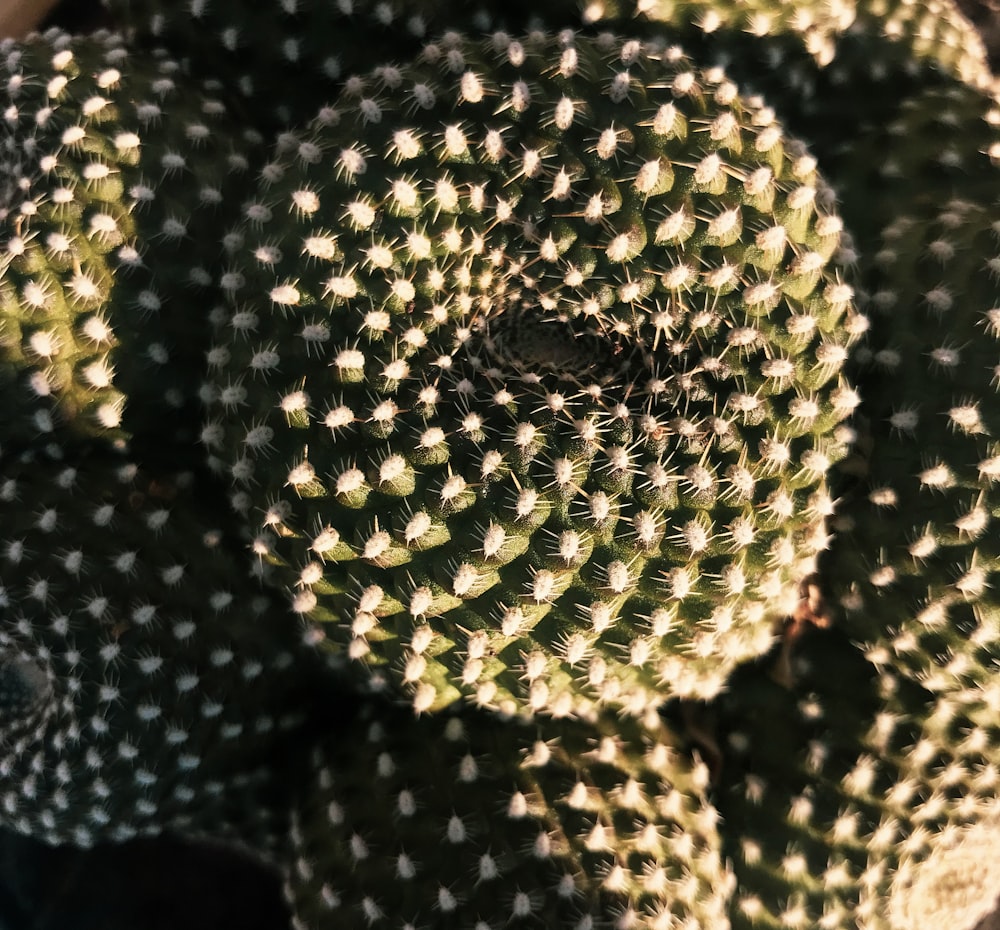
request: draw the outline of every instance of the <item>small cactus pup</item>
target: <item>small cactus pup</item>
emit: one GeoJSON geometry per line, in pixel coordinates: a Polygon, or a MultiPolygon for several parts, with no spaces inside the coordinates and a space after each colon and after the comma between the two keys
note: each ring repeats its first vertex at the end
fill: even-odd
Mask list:
{"type": "Polygon", "coordinates": [[[379,63],[410,57],[433,36],[450,29],[481,35],[501,27],[520,30],[536,22],[539,15],[558,26],[577,27],[587,20],[605,18],[618,10],[615,1],[591,3],[584,11],[576,0],[550,0],[543,10],[526,0],[511,0],[502,4],[464,0],[266,0],[255,4],[235,0],[196,0],[182,5],[168,0],[103,0],[118,26],[137,44],[165,44],[181,56],[194,73],[221,79],[232,92],[234,103],[264,131],[276,131],[305,122],[336,96],[343,82],[379,63]]]}
{"type": "Polygon", "coordinates": [[[733,879],[721,857],[716,810],[705,800],[708,768],[687,756],[654,711],[645,722],[603,714],[597,721],[503,720],[474,707],[415,719],[408,710],[372,702],[347,733],[316,748],[309,781],[295,805],[285,883],[296,930],[330,930],[381,925],[405,928],[430,926],[472,930],[545,926],[554,930],[585,930],[602,926],[648,930],[671,927],[711,930],[724,929],[733,879]]]}
{"type": "Polygon", "coordinates": [[[801,581],[813,571],[832,504],[823,480],[853,435],[843,424],[858,400],[839,372],[864,323],[832,258],[840,240],[841,220],[823,206],[815,160],[784,135],[772,112],[749,106],[721,71],[701,72],[686,58],[611,36],[591,40],[568,33],[470,41],[452,35],[403,68],[381,68],[353,85],[262,172],[264,182],[247,209],[246,246],[223,277],[232,312],[210,357],[209,419],[202,434],[214,467],[233,480],[233,502],[256,527],[256,550],[279,567],[295,609],[313,621],[317,636],[406,690],[418,711],[441,708],[464,694],[485,707],[564,714],[609,703],[639,713],[670,695],[711,696],[737,662],[768,650],[774,624],[797,607],[801,581]]]}
{"type": "Polygon", "coordinates": [[[222,233],[239,214],[240,191],[255,143],[229,116],[217,96],[191,83],[167,56],[132,56],[116,35],[102,34],[80,38],[53,33],[0,45],[0,87],[4,102],[0,138],[7,167],[17,180],[0,207],[0,381],[5,399],[0,412],[0,450],[4,455],[42,447],[57,453],[79,442],[132,443],[133,455],[149,453],[163,466],[167,435],[194,447],[199,419],[198,395],[210,327],[215,261],[222,265],[222,233]]]}
{"type": "Polygon", "coordinates": [[[0,703],[4,709],[0,741],[0,824],[46,842],[84,846],[167,831],[228,838],[268,856],[284,836],[282,786],[274,758],[291,754],[312,702],[311,651],[303,653],[276,599],[258,592],[245,567],[245,551],[222,521],[213,529],[210,504],[185,475],[154,475],[124,463],[91,459],[86,468],[46,462],[5,468],[0,484],[0,616],[0,703]]]}
{"type": "Polygon", "coordinates": [[[810,631],[800,639],[796,659],[797,680],[791,690],[773,680],[766,664],[741,669],[717,704],[718,739],[722,747],[721,781],[714,794],[736,880],[732,912],[733,929],[852,930],[981,930],[985,916],[1000,912],[1000,873],[996,851],[1000,846],[1000,728],[997,724],[998,689],[969,689],[936,698],[910,680],[876,670],[839,630],[810,631]]]}
{"type": "Polygon", "coordinates": [[[886,169],[881,198],[873,197],[866,207],[875,215],[891,215],[882,231],[880,247],[862,266],[865,304],[874,320],[869,343],[860,355],[865,441],[844,485],[844,503],[837,519],[837,540],[823,568],[848,630],[867,646],[872,660],[909,672],[934,692],[993,679],[1000,650],[1000,603],[996,580],[1000,557],[997,526],[1000,470],[1000,400],[997,365],[1000,336],[1000,137],[1000,104],[961,86],[950,93],[928,91],[907,108],[882,149],[886,169]],[[941,127],[961,126],[959,133],[941,127]]]}

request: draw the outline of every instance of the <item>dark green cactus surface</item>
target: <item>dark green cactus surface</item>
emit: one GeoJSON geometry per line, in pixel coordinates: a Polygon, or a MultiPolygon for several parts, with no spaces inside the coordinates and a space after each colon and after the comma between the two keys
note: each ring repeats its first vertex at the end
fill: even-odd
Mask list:
{"type": "Polygon", "coordinates": [[[1000,914],[1000,500],[1000,87],[976,33],[950,0],[650,0],[594,4],[328,0],[104,0],[118,32],[0,39],[0,826],[49,843],[84,847],[170,832],[238,844],[280,872],[296,930],[985,930],[1000,914]]]}
{"type": "Polygon", "coordinates": [[[996,692],[956,691],[937,701],[924,689],[887,671],[879,673],[840,634],[826,631],[808,637],[797,664],[798,679],[792,691],[770,678],[765,668],[746,669],[734,676],[730,693],[719,703],[719,736],[726,757],[718,798],[738,887],[732,912],[733,928],[786,927],[832,930],[924,930],[949,925],[971,930],[1000,900],[995,851],[999,834],[1000,733],[996,716],[996,692]]]}
{"type": "Polygon", "coordinates": [[[6,467],[0,479],[0,596],[5,622],[0,638],[0,695],[4,719],[0,756],[4,777],[0,799],[0,822],[51,842],[92,843],[173,829],[209,833],[225,831],[255,847],[282,825],[265,806],[255,814],[252,799],[273,794],[271,757],[303,727],[303,705],[295,711],[290,695],[306,692],[311,667],[279,605],[250,578],[224,514],[217,525],[209,522],[211,506],[187,475],[152,475],[127,463],[102,460],[79,467],[64,465],[6,467]]]}
{"type": "Polygon", "coordinates": [[[598,2],[587,10],[578,10],[577,0],[550,0],[543,10],[525,0],[510,0],[501,5],[475,0],[290,0],[249,3],[238,0],[198,0],[185,4],[166,4],[153,0],[104,0],[104,4],[139,43],[147,46],[164,44],[179,51],[194,72],[225,77],[234,99],[253,112],[255,122],[280,130],[309,120],[321,106],[332,101],[343,83],[377,63],[413,56],[427,40],[444,31],[484,33],[497,28],[521,29],[547,16],[564,25],[575,25],[617,12],[618,2],[598,2]]]}
{"type": "MultiPolygon", "coordinates": [[[[998,352],[1000,329],[1000,203],[997,199],[997,166],[1000,162],[1000,105],[995,98],[963,85],[948,91],[927,91],[904,102],[899,119],[878,135],[869,151],[881,151],[880,171],[871,178],[867,214],[882,229],[864,276],[863,301],[873,320],[871,340],[859,357],[865,391],[863,441],[852,467],[857,480],[845,483],[851,502],[842,512],[838,542],[829,557],[829,572],[838,587],[849,630],[868,646],[872,659],[907,669],[935,692],[993,678],[1000,658],[1000,601],[997,593],[998,545],[996,481],[1000,477],[998,352]]],[[[860,167],[864,149],[855,156],[860,167]]]]}

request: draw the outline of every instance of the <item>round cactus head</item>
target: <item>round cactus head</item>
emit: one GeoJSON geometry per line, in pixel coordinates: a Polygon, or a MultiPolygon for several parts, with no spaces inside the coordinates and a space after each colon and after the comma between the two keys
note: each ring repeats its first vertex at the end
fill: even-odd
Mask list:
{"type": "Polygon", "coordinates": [[[906,678],[875,669],[839,630],[812,631],[800,639],[793,660],[795,679],[791,687],[773,680],[767,665],[739,670],[716,707],[723,758],[716,796],[737,881],[732,912],[734,930],[750,930],[761,926],[877,930],[930,930],[945,920],[957,930],[976,930],[998,904],[996,857],[1000,744],[996,715],[998,689],[966,689],[938,699],[906,678]]]}
{"type": "Polygon", "coordinates": [[[83,467],[43,464],[7,467],[0,481],[0,615],[4,624],[0,637],[0,765],[5,773],[0,793],[0,823],[49,843],[89,844],[170,830],[228,836],[268,853],[283,831],[275,759],[278,748],[300,733],[310,705],[310,653],[296,655],[297,640],[280,607],[257,591],[223,516],[215,529],[208,519],[212,507],[184,476],[154,475],[121,462],[93,458],[83,467]]]}
{"type": "Polygon", "coordinates": [[[721,857],[715,809],[705,800],[707,768],[684,754],[677,738],[659,719],[621,721],[611,713],[595,721],[508,722],[472,708],[416,719],[407,710],[368,704],[354,726],[317,748],[308,783],[295,805],[285,888],[299,930],[324,930],[364,923],[411,927],[435,924],[470,930],[498,927],[580,930],[609,924],[628,927],[724,927],[732,876],[721,857]]]}
{"type": "Polygon", "coordinates": [[[899,118],[853,156],[860,166],[877,147],[883,172],[872,180],[865,210],[877,223],[876,246],[860,266],[864,302],[871,311],[872,329],[868,343],[858,355],[865,441],[843,486],[844,504],[837,519],[837,543],[828,554],[824,572],[844,609],[844,622],[878,663],[909,672],[934,692],[992,680],[1000,647],[999,602],[994,579],[1000,560],[997,544],[1000,408],[997,354],[1000,325],[1000,208],[995,196],[1000,180],[1000,101],[975,89],[957,85],[948,91],[930,90],[908,99],[899,118]]]}
{"type": "Polygon", "coordinates": [[[746,103],[721,71],[699,72],[684,56],[609,36],[592,41],[568,33],[472,42],[449,36],[404,68],[381,68],[349,85],[338,102],[295,139],[284,139],[247,211],[244,250],[224,277],[232,310],[210,359],[214,407],[201,437],[234,485],[233,501],[258,525],[257,551],[281,567],[296,610],[314,620],[318,637],[408,689],[418,710],[441,707],[464,693],[483,705],[564,713],[605,702],[641,711],[671,693],[704,696],[717,692],[732,664],[768,649],[774,622],[797,606],[800,584],[826,542],[824,476],[851,437],[843,422],[857,401],[839,371],[863,323],[833,262],[842,224],[826,207],[815,160],[782,132],[771,111],[746,103]]]}

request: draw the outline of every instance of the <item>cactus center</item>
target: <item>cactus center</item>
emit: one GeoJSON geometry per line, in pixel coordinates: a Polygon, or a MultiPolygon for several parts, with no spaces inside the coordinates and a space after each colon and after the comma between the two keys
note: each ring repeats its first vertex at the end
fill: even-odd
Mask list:
{"type": "Polygon", "coordinates": [[[8,657],[0,661],[0,739],[7,739],[22,731],[25,725],[34,725],[32,722],[53,696],[51,683],[44,669],[35,660],[19,657],[8,657]]]}
{"type": "Polygon", "coordinates": [[[482,344],[494,364],[504,369],[513,369],[521,375],[543,376],[548,373],[561,379],[582,384],[606,384],[618,379],[636,351],[619,334],[597,335],[566,315],[546,311],[537,306],[527,305],[486,316],[481,325],[482,344]]]}

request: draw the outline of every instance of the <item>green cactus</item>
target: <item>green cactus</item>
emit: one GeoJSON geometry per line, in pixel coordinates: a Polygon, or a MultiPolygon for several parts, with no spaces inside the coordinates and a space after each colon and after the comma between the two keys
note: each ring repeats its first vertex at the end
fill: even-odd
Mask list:
{"type": "Polygon", "coordinates": [[[293,817],[292,856],[286,871],[286,894],[293,908],[296,930],[318,930],[383,924],[396,927],[437,926],[466,930],[506,927],[588,928],[609,925],[624,927],[723,927],[732,881],[721,857],[715,811],[705,798],[708,768],[685,757],[676,738],[654,714],[645,723],[606,715],[597,721],[551,721],[531,724],[502,720],[474,709],[416,719],[406,711],[370,703],[347,732],[339,729],[316,753],[308,787],[302,791],[293,817]]]}
{"type": "Polygon", "coordinates": [[[239,212],[240,192],[258,136],[240,130],[216,95],[204,92],[178,72],[178,65],[163,55],[132,62],[133,53],[113,34],[79,38],[53,34],[0,50],[0,75],[5,87],[0,141],[18,185],[4,198],[0,258],[0,381],[5,395],[0,415],[0,440],[5,455],[46,444],[57,455],[68,445],[98,438],[112,444],[127,442],[133,455],[163,457],[197,438],[198,392],[222,247],[214,246],[239,212]]]}
{"type": "Polygon", "coordinates": [[[804,636],[796,665],[798,678],[792,690],[770,678],[766,667],[742,669],[731,681],[731,689],[717,708],[718,737],[724,756],[716,796],[736,877],[733,929],[792,928],[834,930],[929,930],[946,925],[962,930],[973,930],[998,903],[996,856],[989,852],[1000,840],[996,794],[1000,773],[1000,731],[997,727],[995,686],[987,694],[970,688],[938,700],[912,682],[875,669],[836,631],[804,636]]]}
{"type": "Polygon", "coordinates": [[[233,264],[226,276],[232,314],[210,359],[216,394],[202,439],[235,483],[234,503],[257,523],[257,550],[281,567],[296,610],[318,622],[334,646],[405,684],[419,711],[446,705],[463,692],[484,705],[565,713],[606,702],[640,712],[671,694],[712,695],[735,663],[769,648],[774,623],[796,608],[800,586],[826,542],[824,473],[846,450],[855,393],[837,373],[864,323],[831,261],[842,225],[824,206],[815,161],[784,136],[770,114],[745,105],[724,75],[699,73],[684,57],[650,55],[638,42],[497,35],[485,42],[431,45],[411,68],[372,73],[267,167],[245,231],[250,262],[233,264]]]}
{"type": "Polygon", "coordinates": [[[847,500],[837,527],[838,543],[826,559],[829,586],[843,604],[847,628],[869,647],[872,658],[907,669],[935,692],[990,679],[995,673],[1000,637],[1000,606],[994,586],[999,557],[996,528],[1000,410],[996,364],[1000,317],[1000,203],[996,199],[1000,174],[1000,102],[989,95],[958,85],[948,92],[930,91],[905,103],[901,118],[873,141],[869,151],[880,150],[882,171],[870,181],[867,210],[873,224],[885,222],[878,249],[864,265],[864,301],[874,320],[869,343],[858,359],[864,392],[864,449],[851,464],[855,476],[842,482],[847,500]]]}
{"type": "MultiPolygon", "coordinates": [[[[758,93],[777,110],[787,130],[807,141],[848,211],[855,202],[862,212],[865,202],[856,171],[869,172],[872,166],[849,156],[858,142],[896,121],[901,101],[930,87],[949,87],[957,81],[982,89],[990,87],[992,76],[981,39],[953,2],[837,2],[752,3],[709,0],[664,0],[639,4],[648,34],[655,35],[659,26],[663,43],[680,45],[705,66],[722,66],[745,92],[758,93]]],[[[852,232],[857,215],[844,215],[852,232]]]]}
{"type": "Polygon", "coordinates": [[[171,830],[239,841],[282,868],[298,929],[539,926],[652,930],[976,930],[997,903],[998,784],[996,547],[997,337],[1000,308],[1000,106],[981,45],[950,0],[680,0],[508,7],[290,0],[265,5],[196,0],[181,9],[147,0],[107,0],[130,34],[71,39],[58,33],[0,46],[5,102],[0,130],[0,385],[0,822],[48,841],[82,844],[171,830]]]}
{"type": "Polygon", "coordinates": [[[5,709],[0,754],[0,824],[50,842],[83,845],[169,830],[226,835],[271,854],[284,833],[274,753],[301,738],[309,706],[312,672],[280,607],[254,584],[223,513],[217,528],[208,520],[213,508],[190,475],[153,475],[124,462],[92,459],[84,466],[33,463],[5,468],[0,483],[0,606],[5,622],[0,637],[0,701],[5,709]]]}
{"type": "Polygon", "coordinates": [[[542,17],[561,26],[580,26],[588,19],[603,18],[618,8],[614,1],[594,3],[582,10],[576,0],[553,0],[543,10],[525,0],[511,0],[501,6],[488,2],[425,0],[273,0],[253,4],[236,0],[197,0],[184,6],[162,0],[104,0],[104,4],[139,41],[166,44],[185,56],[194,72],[224,79],[255,124],[279,130],[311,119],[320,107],[331,102],[345,81],[375,65],[413,56],[431,37],[447,30],[483,34],[500,27],[520,30],[542,17]]]}
{"type": "MultiPolygon", "coordinates": [[[[636,0],[636,10],[652,21],[679,26],[693,26],[706,34],[731,35],[742,32],[761,40],[785,35],[810,54],[819,66],[827,67],[843,56],[843,41],[862,35],[885,40],[899,46],[901,54],[889,58],[905,58],[913,64],[929,62],[961,81],[986,87],[993,79],[982,37],[952,0],[797,0],[787,3],[776,0],[636,0]]],[[[885,68],[885,60],[869,61],[869,69],[885,68]]]]}

